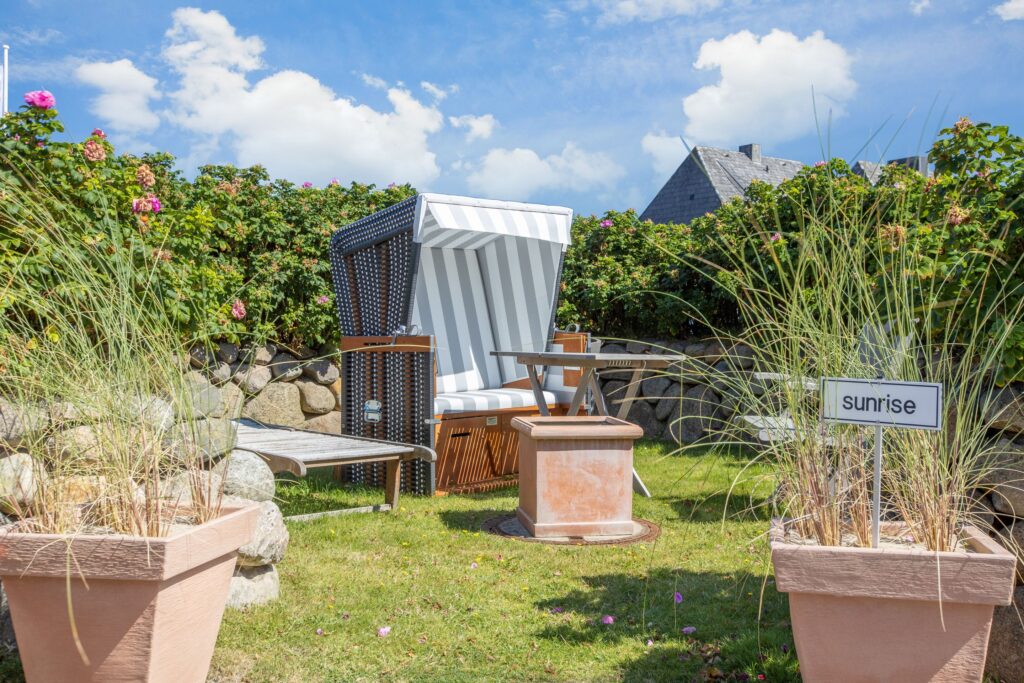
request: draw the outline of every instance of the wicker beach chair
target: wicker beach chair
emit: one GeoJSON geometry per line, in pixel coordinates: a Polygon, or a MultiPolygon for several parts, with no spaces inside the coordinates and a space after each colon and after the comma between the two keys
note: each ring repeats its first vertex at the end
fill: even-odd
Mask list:
{"type": "MultiPolygon", "coordinates": [[[[555,331],[554,319],[563,255],[570,238],[572,210],[565,208],[422,193],[338,231],[332,239],[330,253],[341,333],[342,415],[344,433],[432,446],[438,453],[437,463],[404,463],[403,486],[414,492],[480,490],[514,482],[517,466],[517,434],[509,425],[514,416],[536,414],[538,409],[525,367],[508,358],[493,358],[493,350],[586,350],[587,335],[555,331]]],[[[554,415],[568,404],[577,376],[553,370],[544,376],[544,397],[554,415]]],[[[383,473],[373,466],[348,469],[347,478],[376,484],[383,473]]]]}

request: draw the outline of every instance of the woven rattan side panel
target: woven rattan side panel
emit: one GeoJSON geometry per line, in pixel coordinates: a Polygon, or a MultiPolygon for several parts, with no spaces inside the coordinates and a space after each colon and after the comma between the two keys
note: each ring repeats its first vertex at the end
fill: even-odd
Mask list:
{"type": "Polygon", "coordinates": [[[411,198],[343,228],[331,238],[330,256],[341,335],[390,335],[395,333],[408,321],[416,266],[417,246],[411,241],[415,207],[415,198],[411,198]]]}
{"type": "MultiPolygon", "coordinates": [[[[343,339],[341,359],[342,389],[342,431],[346,434],[433,446],[433,427],[431,423],[433,407],[433,356],[429,337],[370,338],[364,337],[343,339]]],[[[432,494],[435,487],[434,467],[433,463],[409,462],[402,465],[402,490],[416,493],[432,494]]],[[[384,486],[384,464],[350,466],[344,470],[343,477],[349,481],[375,486],[384,486]]]]}

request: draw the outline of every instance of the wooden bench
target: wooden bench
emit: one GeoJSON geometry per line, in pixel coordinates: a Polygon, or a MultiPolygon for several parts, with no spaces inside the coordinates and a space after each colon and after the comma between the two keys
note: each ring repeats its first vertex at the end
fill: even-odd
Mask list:
{"type": "Polygon", "coordinates": [[[396,510],[400,488],[400,463],[407,461],[420,460],[434,462],[437,454],[431,449],[423,446],[386,441],[369,438],[328,434],[293,428],[262,424],[248,419],[239,419],[237,423],[237,448],[255,453],[264,458],[274,473],[288,472],[298,477],[305,477],[309,468],[384,462],[386,466],[385,504],[291,516],[286,519],[294,521],[305,521],[322,517],[359,512],[396,510]]]}

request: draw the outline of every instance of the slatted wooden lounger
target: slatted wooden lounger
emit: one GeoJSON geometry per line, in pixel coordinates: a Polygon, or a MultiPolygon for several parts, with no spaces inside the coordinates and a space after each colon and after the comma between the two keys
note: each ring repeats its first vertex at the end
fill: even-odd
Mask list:
{"type": "Polygon", "coordinates": [[[287,472],[303,478],[309,468],[384,462],[386,466],[385,504],[291,516],[289,520],[304,521],[322,517],[358,512],[396,510],[400,487],[400,462],[418,460],[434,462],[437,456],[432,449],[422,446],[385,441],[368,438],[327,434],[292,428],[266,425],[247,419],[236,420],[238,425],[236,448],[253,452],[266,459],[273,473],[287,472]]]}

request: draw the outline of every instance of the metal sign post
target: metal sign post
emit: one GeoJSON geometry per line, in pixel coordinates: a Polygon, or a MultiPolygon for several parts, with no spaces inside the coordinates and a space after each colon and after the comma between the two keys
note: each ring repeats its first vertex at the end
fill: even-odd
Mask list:
{"type": "Polygon", "coordinates": [[[941,429],[942,385],[937,383],[904,382],[845,378],[821,378],[822,419],[831,422],[875,426],[872,516],[872,546],[878,548],[880,540],[881,490],[883,427],[896,427],[936,431],[941,429]]]}
{"type": "Polygon", "coordinates": [[[9,49],[9,45],[3,45],[3,76],[2,87],[0,87],[0,117],[8,113],[9,70],[8,55],[9,49]]]}

